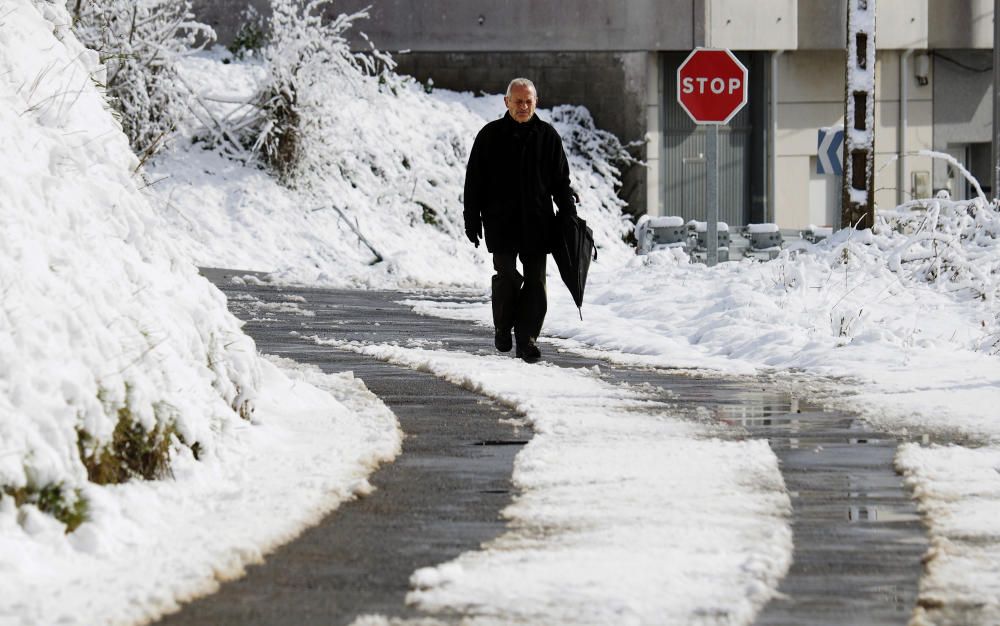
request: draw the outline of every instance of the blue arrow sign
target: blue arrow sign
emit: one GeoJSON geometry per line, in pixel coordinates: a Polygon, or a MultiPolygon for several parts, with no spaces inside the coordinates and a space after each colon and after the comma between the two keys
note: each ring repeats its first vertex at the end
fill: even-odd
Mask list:
{"type": "Polygon", "coordinates": [[[844,138],[844,131],[842,127],[820,128],[818,134],[818,147],[817,174],[842,175],[842,153],[844,138]]]}

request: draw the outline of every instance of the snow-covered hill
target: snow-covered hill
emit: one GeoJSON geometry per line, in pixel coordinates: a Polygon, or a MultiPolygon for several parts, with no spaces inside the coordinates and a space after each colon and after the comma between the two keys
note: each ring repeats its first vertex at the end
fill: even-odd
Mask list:
{"type": "MultiPolygon", "coordinates": [[[[264,170],[233,161],[180,138],[151,164],[152,200],[171,226],[176,243],[198,264],[268,271],[282,281],[339,285],[422,287],[442,285],[476,287],[487,284],[493,269],[485,248],[474,249],[464,237],[461,200],[467,154],[480,127],[505,112],[502,95],[484,96],[437,91],[429,95],[414,81],[405,78],[387,90],[377,78],[359,73],[345,78],[332,72],[318,88],[325,95],[313,112],[313,149],[322,152],[329,166],[300,173],[292,189],[282,185],[264,170]]],[[[586,109],[566,106],[539,112],[539,116],[552,122],[563,137],[572,168],[573,184],[581,199],[580,213],[594,230],[602,261],[625,260],[632,253],[621,238],[631,228],[622,220],[616,164],[624,152],[616,137],[596,128],[586,109]]],[[[199,97],[196,114],[185,123],[188,136],[203,134],[205,119],[237,119],[267,74],[261,64],[253,59],[238,62],[220,48],[184,59],[179,69],[199,97]]]]}
{"type": "Polygon", "coordinates": [[[85,49],[68,29],[70,18],[63,1],[11,0],[4,3],[0,25],[0,369],[0,621],[37,624],[135,622],[168,611],[180,599],[213,588],[219,576],[231,576],[361,487],[373,465],[396,454],[400,440],[394,417],[350,377],[329,377],[310,371],[291,371],[297,383],[259,356],[220,294],[178,250],[142,191],[137,160],[97,86],[104,79],[95,53],[85,49]],[[324,484],[289,488],[303,464],[326,477],[324,484]]]}

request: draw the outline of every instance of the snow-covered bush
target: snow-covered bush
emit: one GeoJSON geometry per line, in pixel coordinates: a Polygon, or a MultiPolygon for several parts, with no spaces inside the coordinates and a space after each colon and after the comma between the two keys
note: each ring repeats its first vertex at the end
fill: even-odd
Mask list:
{"type": "MultiPolygon", "coordinates": [[[[151,174],[161,181],[153,189],[175,238],[199,264],[215,267],[242,267],[274,272],[284,281],[389,287],[470,286],[486,284],[492,269],[485,248],[474,249],[464,237],[462,202],[466,161],[476,135],[485,124],[505,113],[501,94],[482,96],[437,89],[430,95],[414,80],[385,71],[379,74],[357,70],[341,74],[320,72],[308,89],[317,95],[299,147],[301,158],[291,189],[256,167],[241,167],[244,159],[221,159],[218,153],[233,155],[233,151],[200,149],[207,144],[178,144],[151,163],[151,174]]],[[[573,186],[580,197],[580,213],[593,228],[602,263],[632,255],[620,236],[630,228],[623,220],[617,172],[625,153],[615,137],[598,129],[581,108],[539,109],[540,118],[552,121],[565,140],[573,186]]],[[[241,61],[217,48],[185,59],[181,66],[186,81],[201,95],[216,120],[232,120],[236,130],[261,84],[271,78],[259,54],[241,61]]],[[[203,137],[212,131],[197,120],[188,120],[191,135],[203,137]]]]}
{"type": "Polygon", "coordinates": [[[18,506],[55,515],[72,530],[86,515],[86,492],[95,484],[165,476],[176,457],[214,457],[222,437],[252,411],[259,365],[253,343],[226,309],[225,298],[176,252],[133,175],[139,163],[91,78],[100,68],[97,54],[84,48],[68,28],[70,17],[63,2],[8,0],[3,14],[6,37],[0,43],[0,145],[6,158],[0,192],[0,510],[8,510],[8,496],[18,506]]]}
{"type": "Polygon", "coordinates": [[[946,282],[952,291],[966,290],[975,297],[991,301],[1000,296],[1000,217],[995,205],[987,205],[979,200],[955,201],[942,198],[906,203],[893,211],[881,213],[875,232],[886,236],[893,246],[889,251],[888,262],[890,270],[904,273],[912,280],[927,282],[946,282]]]}
{"type": "Polygon", "coordinates": [[[380,65],[392,67],[392,60],[382,53],[356,54],[351,51],[344,34],[357,20],[367,17],[367,12],[340,15],[332,19],[326,17],[333,0],[275,0],[272,6],[273,12],[267,27],[268,42],[260,52],[269,77],[261,86],[249,118],[237,124],[233,134],[240,136],[243,147],[260,156],[285,184],[292,184],[296,175],[314,165],[307,154],[308,135],[322,135],[325,118],[319,113],[323,102],[329,95],[325,89],[334,81],[342,89],[351,89],[354,83],[377,71],[380,65]]]}
{"type": "Polygon", "coordinates": [[[178,58],[191,52],[199,42],[203,45],[216,37],[210,26],[196,22],[192,13],[190,0],[75,0],[73,7],[74,32],[83,44],[99,53],[104,66],[103,83],[133,149],[144,160],[163,146],[190,103],[191,95],[179,78],[175,66],[178,58]]]}
{"type": "MultiPolygon", "coordinates": [[[[821,288],[821,294],[840,293],[828,302],[831,326],[834,336],[851,338],[858,335],[862,326],[871,328],[866,310],[878,310],[881,299],[903,298],[900,294],[933,293],[951,302],[961,303],[969,311],[993,310],[1000,297],[1000,213],[996,204],[989,204],[981,198],[957,201],[940,197],[912,201],[890,210],[879,210],[872,230],[841,229],[818,244],[795,242],[770,264],[784,289],[789,292],[821,288]],[[853,294],[870,290],[872,285],[880,285],[876,302],[859,301],[853,294]],[[843,293],[828,286],[837,280],[843,285],[843,293]],[[825,273],[827,278],[817,282],[816,277],[825,273]]],[[[971,349],[994,354],[1000,352],[1000,317],[994,313],[987,315],[977,314],[976,338],[969,341],[971,349]]]]}
{"type": "Polygon", "coordinates": [[[602,224],[592,224],[602,231],[614,233],[624,239],[634,230],[629,216],[622,212],[628,204],[615,193],[621,188],[621,169],[638,162],[614,134],[597,128],[589,111],[581,106],[562,105],[552,108],[550,121],[560,134],[570,162],[573,188],[580,197],[580,203],[589,220],[602,220],[602,224]]]}

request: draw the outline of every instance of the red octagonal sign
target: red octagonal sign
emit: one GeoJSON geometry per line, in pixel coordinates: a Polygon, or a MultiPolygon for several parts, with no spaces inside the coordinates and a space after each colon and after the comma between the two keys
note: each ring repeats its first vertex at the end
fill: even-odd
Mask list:
{"type": "Polygon", "coordinates": [[[748,70],[729,50],[698,48],[691,53],[679,67],[677,71],[677,100],[695,123],[702,124],[725,124],[746,105],[748,90],[748,70]]]}

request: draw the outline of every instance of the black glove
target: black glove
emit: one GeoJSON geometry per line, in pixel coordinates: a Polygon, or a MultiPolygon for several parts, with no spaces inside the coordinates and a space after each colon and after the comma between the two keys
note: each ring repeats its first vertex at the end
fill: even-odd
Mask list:
{"type": "Polygon", "coordinates": [[[476,221],[477,222],[468,221],[466,224],[465,232],[469,240],[477,247],[479,246],[479,241],[482,236],[482,226],[480,222],[476,221]]]}

